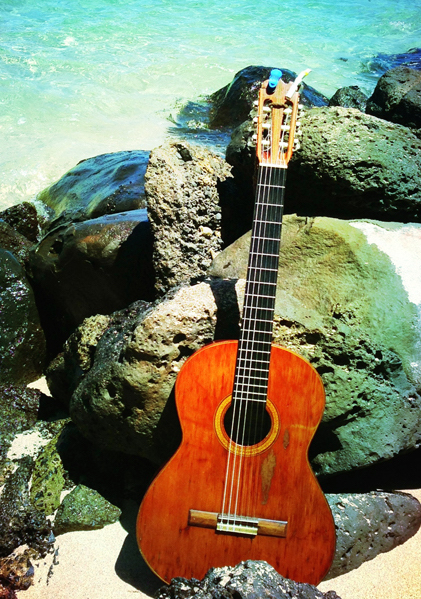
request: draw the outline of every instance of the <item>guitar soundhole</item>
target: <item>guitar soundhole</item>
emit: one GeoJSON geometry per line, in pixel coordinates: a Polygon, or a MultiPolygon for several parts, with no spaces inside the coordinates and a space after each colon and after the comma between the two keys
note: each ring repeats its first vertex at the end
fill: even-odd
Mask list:
{"type": "Polygon", "coordinates": [[[237,444],[243,446],[252,446],[264,440],[271,430],[272,424],[271,417],[264,405],[250,402],[246,407],[242,406],[238,406],[234,410],[232,402],[225,413],[223,424],[228,437],[237,444]]]}

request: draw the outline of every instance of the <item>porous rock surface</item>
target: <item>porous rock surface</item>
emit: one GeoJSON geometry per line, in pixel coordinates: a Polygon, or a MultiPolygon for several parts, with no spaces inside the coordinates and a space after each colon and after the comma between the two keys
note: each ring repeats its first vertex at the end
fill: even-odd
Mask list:
{"type": "Polygon", "coordinates": [[[368,100],[367,105],[367,113],[378,117],[416,129],[421,128],[421,71],[405,66],[400,66],[386,72],[379,80],[372,95],[368,100]]]}
{"type": "MultiPolygon", "coordinates": [[[[92,367],[84,374],[70,400],[70,415],[82,433],[99,446],[145,457],[159,464],[176,448],[179,439],[179,428],[170,398],[179,369],[189,355],[214,339],[216,328],[225,322],[232,323],[231,310],[238,310],[231,282],[217,282],[212,284],[201,283],[190,288],[182,287],[167,296],[153,307],[147,308],[142,303],[133,305],[110,324],[98,343],[92,361],[92,367]]],[[[49,377],[54,378],[54,371],[50,371],[49,377]]]]}
{"type": "Polygon", "coordinates": [[[113,505],[103,497],[95,490],[81,484],[75,487],[69,494],[65,496],[57,511],[54,522],[54,533],[57,535],[73,531],[88,530],[98,529],[117,521],[121,514],[121,510],[117,507],[113,505]]]}
{"type": "MultiPolygon", "coordinates": [[[[420,423],[421,387],[418,307],[411,301],[390,258],[367,240],[364,234],[350,223],[336,219],[322,218],[309,219],[292,215],[284,219],[274,330],[274,341],[299,353],[309,360],[322,376],[326,393],[326,410],[312,446],[312,466],[319,475],[343,472],[378,462],[420,445],[420,423]]],[[[246,272],[250,237],[249,233],[218,255],[210,271],[213,276],[243,278],[246,272]]]]}
{"type": "MultiPolygon", "coordinates": [[[[409,128],[363,113],[357,109],[338,107],[320,107],[306,111],[301,119],[303,131],[300,150],[294,153],[289,164],[285,198],[286,211],[309,216],[330,216],[340,218],[367,218],[403,222],[421,222],[421,141],[409,128]]],[[[235,179],[240,181],[246,204],[254,201],[252,177],[255,151],[252,136],[255,128],[249,120],[235,130],[227,150],[227,161],[232,165],[235,179]]]]}
{"type": "MultiPolygon", "coordinates": [[[[367,241],[365,235],[350,223],[328,218],[310,219],[291,216],[285,219],[274,329],[275,341],[301,354],[311,362],[322,376],[326,391],[326,411],[311,448],[312,466],[319,475],[337,474],[379,462],[420,446],[420,390],[421,385],[418,313],[389,257],[367,241]]],[[[232,278],[182,288],[150,307],[133,305],[126,313],[120,313],[116,323],[111,322],[95,347],[96,340],[89,347],[90,359],[82,369],[76,341],[69,343],[60,361],[48,373],[52,385],[62,386],[63,371],[72,380],[71,416],[84,435],[103,446],[160,461],[163,447],[170,439],[164,428],[170,423],[162,416],[170,411],[170,398],[177,374],[184,360],[197,349],[216,338],[237,338],[241,307],[242,284],[234,285],[234,280],[245,277],[249,240],[247,235],[219,254],[210,272],[217,277],[232,278]]]]}
{"type": "Polygon", "coordinates": [[[152,151],[145,178],[145,189],[148,205],[148,213],[152,228],[154,239],[153,263],[156,276],[156,290],[161,296],[172,287],[196,279],[204,274],[211,263],[214,255],[221,249],[223,243],[221,235],[222,210],[219,193],[220,184],[231,176],[228,164],[218,156],[208,150],[183,142],[170,142],[152,151]]]}
{"type": "Polygon", "coordinates": [[[202,599],[259,599],[264,597],[270,599],[341,599],[334,591],[322,592],[312,585],[303,583],[299,583],[283,577],[274,570],[267,562],[246,560],[233,567],[211,568],[202,580],[177,578],[173,579],[170,585],[162,587],[155,595],[155,599],[185,599],[189,598],[202,599]]]}
{"type": "Polygon", "coordinates": [[[418,531],[421,525],[421,505],[416,498],[409,494],[397,492],[389,493],[381,491],[366,493],[326,494],[334,518],[336,530],[336,549],[333,563],[324,580],[331,579],[357,568],[363,563],[372,559],[381,553],[387,552],[406,541],[418,531]]]}

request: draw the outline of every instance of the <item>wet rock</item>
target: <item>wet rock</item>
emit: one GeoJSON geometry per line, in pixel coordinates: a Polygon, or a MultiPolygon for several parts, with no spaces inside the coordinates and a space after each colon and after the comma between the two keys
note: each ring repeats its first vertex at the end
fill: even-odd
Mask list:
{"type": "Polygon", "coordinates": [[[0,508],[0,557],[5,557],[18,547],[25,544],[37,551],[41,555],[45,555],[55,540],[52,534],[50,522],[46,519],[45,515],[34,508],[30,500],[29,485],[33,467],[32,458],[28,456],[20,460],[17,470],[9,475],[5,482],[1,495],[0,508]]]}
{"type": "Polygon", "coordinates": [[[395,54],[388,54],[380,53],[376,56],[365,63],[366,69],[372,72],[379,73],[384,73],[390,69],[401,66],[404,66],[413,69],[421,70],[421,48],[412,48],[406,52],[395,54]]]}
{"type": "MultiPolygon", "coordinates": [[[[28,388],[26,385],[8,386],[1,385],[0,388],[0,473],[1,471],[1,466],[6,456],[9,447],[15,435],[31,428],[36,423],[40,402],[41,392],[35,389],[28,388]]],[[[0,477],[0,485],[3,484],[0,477]]]]}
{"type": "Polygon", "coordinates": [[[329,101],[329,106],[341,106],[347,108],[353,108],[361,110],[363,112],[365,112],[368,97],[361,91],[359,87],[355,85],[356,86],[348,86],[337,90],[334,94],[329,101]]]}
{"type": "MultiPolygon", "coordinates": [[[[209,99],[213,105],[211,110],[210,119],[210,126],[215,127],[229,127],[233,128],[249,118],[250,112],[253,107],[253,103],[257,98],[259,89],[262,82],[268,78],[271,70],[276,67],[253,66],[249,66],[236,73],[231,83],[212,94],[209,99]]],[[[308,85],[304,81],[301,97],[302,103],[306,106],[323,106],[327,105],[328,101],[324,96],[308,85]]],[[[283,81],[287,83],[295,79],[297,74],[287,69],[282,69],[283,75],[283,81]]]]}
{"type": "Polygon", "coordinates": [[[381,553],[389,551],[405,542],[419,530],[421,523],[421,506],[417,499],[409,494],[396,492],[392,493],[379,491],[370,493],[354,494],[356,493],[326,495],[334,517],[337,536],[335,557],[325,580],[334,578],[357,568],[363,563],[372,559],[381,553]]]}
{"type": "Polygon", "coordinates": [[[78,485],[66,496],[57,511],[54,523],[54,533],[57,535],[72,531],[89,530],[99,529],[118,520],[121,514],[121,510],[104,499],[98,492],[83,485],[78,485]]]}
{"type": "Polygon", "coordinates": [[[212,261],[213,255],[222,248],[221,229],[222,218],[219,191],[220,184],[230,176],[230,168],[220,157],[205,149],[182,142],[173,142],[152,151],[145,179],[145,189],[148,202],[148,211],[154,238],[153,262],[156,275],[156,290],[160,296],[176,285],[196,279],[204,274],[212,261]]]}
{"type": "Polygon", "coordinates": [[[101,155],[81,161],[54,184],[42,191],[38,196],[37,200],[53,210],[54,216],[45,228],[51,229],[61,224],[93,219],[106,214],[118,213],[124,211],[145,208],[144,189],[144,177],[149,155],[146,151],[123,151],[119,152],[101,155]]]}
{"type": "MultiPolygon", "coordinates": [[[[348,471],[391,458],[399,453],[414,449],[420,444],[420,392],[421,386],[418,309],[409,293],[389,256],[370,243],[358,228],[359,224],[324,218],[309,219],[289,216],[284,219],[277,300],[275,310],[274,341],[306,357],[316,368],[322,377],[326,393],[326,410],[311,448],[312,465],[317,474],[324,475],[348,471]]],[[[242,238],[218,255],[210,271],[213,276],[244,278],[246,273],[250,235],[242,238]]],[[[419,225],[388,227],[384,222],[371,226],[386,235],[385,246],[405,246],[403,233],[419,235],[419,225]]],[[[406,274],[405,285],[409,284],[406,274]]]]}
{"type": "Polygon", "coordinates": [[[152,242],[150,228],[145,210],[133,210],[126,213],[107,215],[56,229],[46,236],[30,254],[30,277],[36,295],[44,328],[52,355],[59,353],[65,340],[85,318],[97,314],[107,314],[125,307],[137,299],[152,299],[154,292],[154,278],[152,264],[152,242]]]}
{"type": "Polygon", "coordinates": [[[33,292],[29,284],[22,267],[17,260],[10,252],[0,249],[0,384],[18,384],[29,383],[39,378],[42,374],[46,355],[45,338],[42,330],[33,292]]]}
{"type": "MultiPolygon", "coordinates": [[[[285,198],[286,211],[311,216],[330,216],[340,218],[369,218],[402,222],[419,222],[421,218],[420,168],[421,154],[421,141],[408,128],[365,114],[358,110],[339,107],[322,107],[307,111],[301,119],[302,125],[301,149],[294,154],[289,164],[285,198]]],[[[241,181],[244,202],[248,205],[254,201],[253,181],[254,145],[252,138],[254,128],[252,122],[246,122],[233,133],[231,142],[227,149],[227,161],[233,165],[234,178],[241,181]]]]}
{"type": "Polygon", "coordinates": [[[0,219],[0,248],[7,251],[11,252],[21,265],[21,266],[25,268],[29,259],[29,250],[33,244],[25,237],[15,230],[8,224],[4,221],[0,219]]]}
{"type": "Polygon", "coordinates": [[[14,229],[17,232],[24,236],[28,240],[32,242],[36,242],[39,234],[39,225],[37,213],[35,206],[29,202],[24,202],[10,207],[0,213],[0,219],[4,221],[14,229]]]}
{"type": "Polygon", "coordinates": [[[404,66],[400,66],[386,72],[379,80],[372,95],[367,102],[367,113],[383,119],[417,129],[421,128],[421,72],[404,66]]]}
{"type": "Polygon", "coordinates": [[[312,585],[293,581],[282,577],[267,562],[247,560],[233,567],[211,568],[201,582],[195,579],[188,580],[181,578],[176,578],[172,580],[170,585],[162,587],[155,595],[155,599],[185,599],[189,598],[202,599],[256,599],[264,597],[268,599],[341,599],[334,591],[322,592],[312,585]]]}
{"type": "MultiPolygon", "coordinates": [[[[11,553],[10,555],[4,558],[0,559],[0,584],[4,585],[9,591],[20,590],[26,590],[33,584],[34,572],[34,567],[31,560],[37,556],[37,552],[30,548],[25,550],[11,553]]],[[[7,595],[2,595],[0,587],[0,597],[7,597],[7,595]]]]}

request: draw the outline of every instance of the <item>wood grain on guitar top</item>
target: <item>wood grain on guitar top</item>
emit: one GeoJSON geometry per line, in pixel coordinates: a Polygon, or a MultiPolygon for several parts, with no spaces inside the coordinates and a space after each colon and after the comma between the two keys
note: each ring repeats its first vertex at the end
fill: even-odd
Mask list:
{"type": "Polygon", "coordinates": [[[330,509],[308,462],[308,447],[324,410],[324,391],[319,375],[307,361],[290,351],[277,346],[272,346],[268,390],[268,398],[276,414],[262,450],[249,449],[249,455],[241,458],[241,485],[236,502],[236,512],[243,516],[286,522],[286,536],[263,534],[249,535],[218,531],[210,525],[194,526],[189,524],[189,511],[219,514],[222,508],[227,472],[227,459],[234,459],[220,438],[218,409],[232,392],[237,352],[237,341],[215,342],[203,348],[186,361],[179,374],[176,385],[176,402],[183,434],[182,442],[177,452],[153,481],[140,507],[137,525],[138,543],[144,559],[155,573],[167,583],[175,576],[203,578],[209,568],[236,564],[245,559],[265,560],[284,576],[300,582],[319,583],[330,567],[335,549],[335,529],[330,509]]]}

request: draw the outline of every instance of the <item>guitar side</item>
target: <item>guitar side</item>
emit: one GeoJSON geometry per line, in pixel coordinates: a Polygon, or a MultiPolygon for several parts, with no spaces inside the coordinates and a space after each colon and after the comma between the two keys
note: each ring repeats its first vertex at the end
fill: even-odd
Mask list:
{"type": "Polygon", "coordinates": [[[239,496],[240,513],[267,521],[285,523],[285,533],[281,536],[276,533],[251,535],[223,532],[201,518],[192,525],[192,510],[203,516],[221,513],[229,452],[221,435],[221,406],[228,401],[233,385],[237,351],[237,341],[222,341],[203,347],[185,362],[178,376],[176,386],[176,402],[183,435],[179,449],[151,484],[141,504],[137,522],[137,538],[142,555],[152,570],[167,583],[175,576],[203,578],[209,568],[236,564],[245,559],[265,560],[284,576],[300,582],[319,583],[330,567],[335,549],[335,528],[329,507],[308,462],[308,448],[324,410],[324,391],[319,375],[307,361],[286,349],[273,345],[268,388],[268,398],[272,406],[272,427],[265,443],[245,457],[242,464],[242,487],[239,496]]]}

